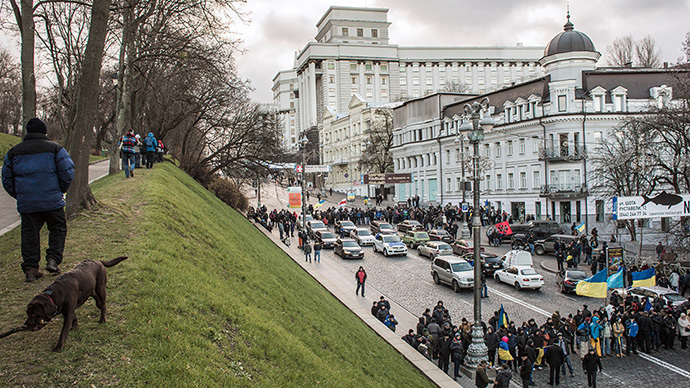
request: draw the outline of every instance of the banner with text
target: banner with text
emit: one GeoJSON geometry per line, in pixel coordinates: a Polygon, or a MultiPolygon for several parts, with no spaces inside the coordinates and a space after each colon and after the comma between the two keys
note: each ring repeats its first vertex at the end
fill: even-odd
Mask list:
{"type": "Polygon", "coordinates": [[[288,200],[288,208],[300,208],[302,200],[301,195],[301,187],[289,187],[287,188],[288,200]]]}
{"type": "Polygon", "coordinates": [[[366,184],[376,185],[385,184],[389,184],[412,183],[412,178],[411,173],[375,173],[373,174],[365,174],[363,177],[363,183],[366,184]]]}
{"type": "Polygon", "coordinates": [[[617,220],[653,218],[690,216],[690,194],[679,195],[671,193],[662,192],[656,195],[628,197],[613,197],[613,219],[617,220]]]}

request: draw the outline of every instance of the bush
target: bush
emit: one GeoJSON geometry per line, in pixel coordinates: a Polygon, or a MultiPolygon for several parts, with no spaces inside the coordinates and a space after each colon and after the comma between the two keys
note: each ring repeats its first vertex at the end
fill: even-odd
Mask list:
{"type": "Polygon", "coordinates": [[[236,210],[242,212],[246,211],[248,207],[248,199],[232,181],[228,179],[216,176],[212,178],[208,184],[207,189],[213,193],[222,201],[236,210]]]}

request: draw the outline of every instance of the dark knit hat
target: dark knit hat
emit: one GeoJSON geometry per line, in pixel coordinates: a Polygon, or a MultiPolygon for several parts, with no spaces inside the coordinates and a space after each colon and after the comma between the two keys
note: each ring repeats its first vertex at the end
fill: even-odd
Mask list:
{"type": "Polygon", "coordinates": [[[47,128],[44,122],[37,118],[33,118],[28,121],[26,125],[26,129],[28,133],[38,133],[47,134],[47,128]]]}

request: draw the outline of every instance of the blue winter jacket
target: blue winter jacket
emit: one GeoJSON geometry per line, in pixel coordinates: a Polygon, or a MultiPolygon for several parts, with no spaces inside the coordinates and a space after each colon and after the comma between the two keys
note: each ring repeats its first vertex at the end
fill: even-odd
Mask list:
{"type": "Polygon", "coordinates": [[[2,168],[2,184],[7,193],[17,199],[17,209],[19,213],[23,214],[55,210],[65,206],[64,196],[74,178],[74,163],[65,149],[60,145],[49,140],[45,134],[37,133],[28,133],[21,142],[7,152],[4,158],[4,164],[2,168]]]}
{"type": "Polygon", "coordinates": [[[638,333],[639,329],[638,323],[631,321],[627,323],[628,335],[630,337],[636,337],[638,333]]]}
{"type": "Polygon", "coordinates": [[[592,322],[590,326],[590,334],[591,338],[595,339],[595,340],[599,338],[602,327],[600,326],[598,322],[599,318],[597,317],[592,317],[592,322]]]}
{"type": "Polygon", "coordinates": [[[143,141],[143,142],[146,147],[146,151],[149,152],[154,152],[156,151],[157,141],[154,136],[150,131],[147,136],[143,141]]]}

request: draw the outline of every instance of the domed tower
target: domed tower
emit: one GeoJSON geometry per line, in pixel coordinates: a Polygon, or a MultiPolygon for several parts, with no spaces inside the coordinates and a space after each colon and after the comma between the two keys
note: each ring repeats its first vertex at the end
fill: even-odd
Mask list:
{"type": "Polygon", "coordinates": [[[578,86],[582,85],[582,71],[595,69],[597,61],[602,56],[596,49],[590,38],[585,33],[574,30],[574,25],[570,20],[570,15],[568,11],[567,16],[567,21],[564,27],[564,31],[555,36],[548,44],[545,49],[544,55],[538,62],[544,67],[546,74],[551,75],[551,81],[570,80],[575,79],[578,86]]]}

